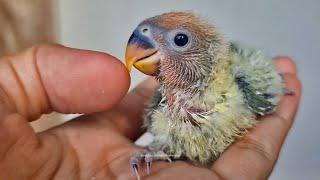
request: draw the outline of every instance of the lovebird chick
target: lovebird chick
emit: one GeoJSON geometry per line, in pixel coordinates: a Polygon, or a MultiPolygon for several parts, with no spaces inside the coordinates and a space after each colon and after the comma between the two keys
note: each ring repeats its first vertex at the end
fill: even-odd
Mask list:
{"type": "Polygon", "coordinates": [[[251,49],[237,43],[227,42],[219,32],[216,26],[211,24],[199,16],[189,12],[170,12],[147,19],[139,24],[129,39],[126,54],[126,65],[129,70],[134,66],[140,71],[157,79],[160,85],[153,98],[147,106],[143,124],[154,136],[154,141],[149,145],[150,152],[137,153],[131,160],[132,166],[137,173],[139,158],[144,158],[149,172],[152,158],[158,159],[162,157],[174,159],[187,159],[198,164],[209,165],[229,146],[239,137],[243,135],[248,129],[258,123],[257,116],[262,116],[273,112],[284,92],[282,78],[275,68],[271,58],[257,50],[251,49]]]}

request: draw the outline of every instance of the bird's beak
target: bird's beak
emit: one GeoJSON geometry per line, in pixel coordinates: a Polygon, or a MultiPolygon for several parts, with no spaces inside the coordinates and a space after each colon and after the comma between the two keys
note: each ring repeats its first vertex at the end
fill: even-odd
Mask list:
{"type": "Polygon", "coordinates": [[[160,59],[159,54],[152,40],[147,36],[136,30],[135,30],[131,36],[128,42],[126,50],[126,66],[130,73],[132,66],[133,66],[143,73],[148,75],[155,76],[158,74],[159,69],[159,65],[160,59]]]}

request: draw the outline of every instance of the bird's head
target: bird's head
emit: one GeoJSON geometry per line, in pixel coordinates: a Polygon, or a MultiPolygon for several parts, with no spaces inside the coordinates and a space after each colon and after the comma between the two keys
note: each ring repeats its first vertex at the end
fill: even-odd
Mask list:
{"type": "Polygon", "coordinates": [[[140,71],[148,75],[154,76],[162,83],[170,87],[183,89],[192,87],[205,81],[214,72],[216,65],[226,53],[227,47],[222,36],[218,32],[216,27],[208,23],[203,19],[192,13],[188,12],[170,12],[147,19],[139,24],[129,39],[126,51],[126,66],[130,72],[133,65],[140,71]]]}

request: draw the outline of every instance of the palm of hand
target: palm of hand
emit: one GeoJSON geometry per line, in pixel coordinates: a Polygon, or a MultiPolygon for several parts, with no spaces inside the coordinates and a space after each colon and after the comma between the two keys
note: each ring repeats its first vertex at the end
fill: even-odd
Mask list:
{"type": "MultiPolygon", "coordinates": [[[[128,160],[135,152],[142,151],[133,142],[141,133],[141,117],[145,103],[149,98],[156,84],[153,80],[149,79],[128,94],[120,104],[104,112],[85,115],[63,125],[36,135],[22,116],[17,114],[9,115],[3,123],[2,129],[6,129],[9,133],[0,137],[3,143],[8,137],[13,139],[1,155],[3,159],[0,164],[5,176],[9,178],[32,179],[47,179],[51,178],[60,179],[135,179],[128,160]],[[14,172],[17,168],[20,172],[14,172]]],[[[276,62],[279,68],[284,74],[287,87],[294,92],[295,96],[287,96],[283,99],[277,112],[272,115],[261,118],[262,122],[256,127],[250,130],[250,132],[234,144],[209,168],[196,167],[186,162],[176,161],[172,163],[164,162],[153,162],[151,175],[145,176],[144,168],[140,168],[142,175],[150,179],[172,179],[176,178],[191,179],[227,179],[231,178],[244,179],[263,179],[269,176],[276,161],[283,142],[289,129],[292,124],[299,101],[300,93],[300,85],[297,79],[294,64],[286,58],[278,58],[276,62]]]]}

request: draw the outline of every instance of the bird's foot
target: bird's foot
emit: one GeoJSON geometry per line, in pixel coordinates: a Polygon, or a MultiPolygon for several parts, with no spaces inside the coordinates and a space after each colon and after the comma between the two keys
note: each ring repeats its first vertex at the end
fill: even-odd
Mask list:
{"type": "Polygon", "coordinates": [[[172,161],[170,157],[168,155],[161,151],[159,152],[155,152],[141,151],[143,152],[138,152],[133,155],[130,159],[130,164],[138,180],[140,180],[139,167],[139,163],[143,161],[145,163],[146,167],[146,173],[149,175],[151,171],[151,166],[153,161],[156,160],[163,160],[167,161],[171,163],[172,161]]]}

